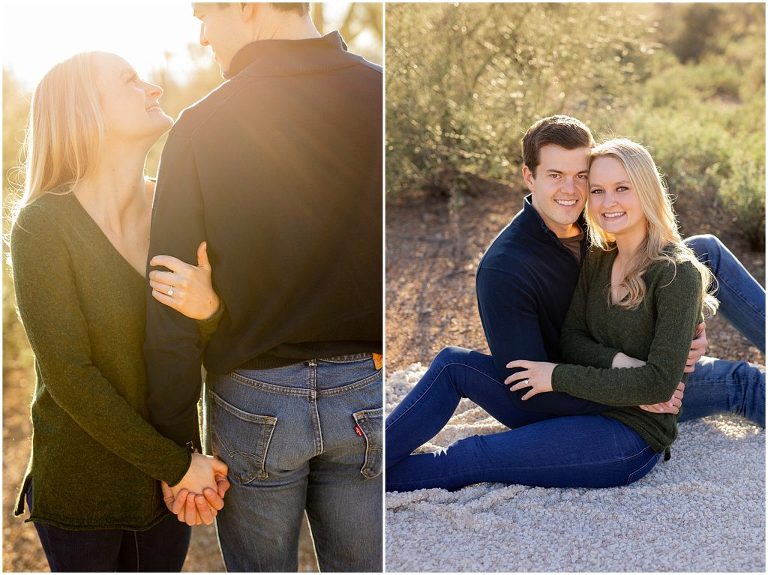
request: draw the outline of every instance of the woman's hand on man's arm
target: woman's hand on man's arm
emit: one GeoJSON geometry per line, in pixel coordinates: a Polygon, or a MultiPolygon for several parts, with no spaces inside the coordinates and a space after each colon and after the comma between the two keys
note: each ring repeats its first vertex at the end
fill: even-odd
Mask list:
{"type": "Polygon", "coordinates": [[[197,252],[198,266],[186,263],[172,256],[166,255],[158,255],[151,258],[150,265],[163,267],[170,271],[153,270],[149,274],[149,282],[152,289],[152,296],[158,301],[192,319],[199,320],[205,320],[213,316],[220,309],[220,300],[212,285],[212,270],[207,254],[207,242],[202,242],[199,246],[197,252]]]}

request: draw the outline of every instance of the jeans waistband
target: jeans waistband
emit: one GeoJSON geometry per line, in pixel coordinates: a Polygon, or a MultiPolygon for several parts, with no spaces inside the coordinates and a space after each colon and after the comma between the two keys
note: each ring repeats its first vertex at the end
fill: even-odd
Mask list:
{"type": "Polygon", "coordinates": [[[212,379],[214,389],[230,381],[268,392],[282,394],[313,397],[319,394],[330,395],[350,392],[381,380],[381,373],[370,353],[339,356],[314,360],[308,360],[275,369],[249,369],[239,368],[220,378],[212,379]]]}
{"type": "Polygon", "coordinates": [[[310,361],[320,361],[332,363],[341,363],[357,361],[364,359],[372,358],[374,354],[366,352],[328,357],[316,358],[301,360],[278,358],[261,357],[252,359],[236,367],[233,371],[242,370],[251,370],[274,369],[295,365],[305,364],[310,361]]]}
{"type": "Polygon", "coordinates": [[[334,362],[339,363],[349,362],[354,361],[358,361],[362,359],[368,359],[372,358],[373,353],[358,353],[354,354],[350,354],[323,358],[317,358],[318,361],[334,362]]]}

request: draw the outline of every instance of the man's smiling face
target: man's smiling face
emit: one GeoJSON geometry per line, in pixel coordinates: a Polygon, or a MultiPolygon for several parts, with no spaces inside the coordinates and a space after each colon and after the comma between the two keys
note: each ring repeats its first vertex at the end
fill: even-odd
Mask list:
{"type": "Polygon", "coordinates": [[[539,165],[535,167],[535,174],[526,166],[522,167],[525,182],[532,195],[532,204],[548,227],[559,237],[571,237],[577,234],[579,230],[575,224],[584,207],[587,195],[589,147],[581,147],[569,150],[555,144],[547,144],[539,150],[539,165]]]}

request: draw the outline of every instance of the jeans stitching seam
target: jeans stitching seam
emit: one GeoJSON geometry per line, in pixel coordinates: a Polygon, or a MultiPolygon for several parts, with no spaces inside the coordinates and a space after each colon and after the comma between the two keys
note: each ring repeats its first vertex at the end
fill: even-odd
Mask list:
{"type": "Polygon", "coordinates": [[[342,365],[350,363],[360,363],[368,360],[372,360],[372,353],[363,353],[361,354],[353,354],[342,356],[338,356],[334,358],[317,358],[318,363],[324,363],[336,365],[342,365]]]}
{"type": "Polygon", "coordinates": [[[269,474],[266,469],[266,463],[267,457],[276,426],[274,425],[270,426],[269,433],[265,445],[263,456],[261,459],[260,471],[260,475],[259,479],[265,480],[269,478],[269,474]]]}
{"type": "Polygon", "coordinates": [[[298,397],[309,396],[309,390],[296,389],[263,382],[245,377],[235,372],[231,372],[229,376],[239,383],[271,393],[283,395],[289,395],[298,397]]]}
{"type": "MultiPolygon", "coordinates": [[[[581,463],[548,465],[511,466],[506,465],[483,468],[489,470],[495,470],[506,469],[513,467],[526,470],[531,469],[567,468],[580,466],[585,464],[584,462],[581,463]]],[[[641,455],[646,451],[652,447],[647,446],[641,450],[641,451],[626,457],[607,459],[589,462],[591,464],[601,464],[623,462],[633,459],[641,455]]],[[[439,476],[444,478],[444,475],[439,476]]]]}
{"type": "Polygon", "coordinates": [[[627,484],[632,483],[635,476],[643,470],[647,466],[653,462],[653,467],[658,461],[658,457],[654,463],[653,455],[648,461],[643,464],[640,468],[630,473],[627,478],[627,484]]]}
{"type": "Polygon", "coordinates": [[[368,417],[368,412],[377,412],[382,410],[377,409],[373,410],[364,410],[353,413],[353,418],[360,428],[366,441],[366,446],[364,463],[360,473],[367,479],[372,479],[379,476],[382,472],[374,473],[375,468],[371,463],[369,466],[369,460],[375,450],[382,451],[382,448],[374,445],[365,428],[365,423],[372,419],[372,425],[375,425],[376,419],[380,419],[381,415],[372,414],[372,417],[368,417]]]}
{"type": "Polygon", "coordinates": [[[319,395],[317,388],[318,373],[317,372],[317,366],[310,367],[309,380],[310,389],[309,400],[313,410],[312,416],[315,433],[315,456],[320,455],[324,450],[322,430],[317,402],[317,399],[319,395]]]}
{"type": "MultiPolygon", "coordinates": [[[[754,307],[750,301],[730,282],[728,280],[726,275],[725,277],[721,278],[718,283],[725,284],[734,295],[737,296],[740,301],[740,303],[746,305],[753,313],[760,314],[760,310],[754,307]]],[[[718,293],[720,290],[718,287],[718,293]]]]}
{"type": "MultiPolygon", "coordinates": [[[[238,410],[255,418],[253,419],[245,419],[229,408],[230,404],[213,391],[211,391],[215,408],[222,409],[234,417],[248,425],[257,425],[261,430],[261,436],[264,437],[266,429],[268,432],[262,456],[235,449],[229,442],[224,439],[225,434],[219,433],[216,424],[218,420],[215,409],[211,409],[211,428],[212,442],[222,447],[230,458],[237,456],[249,460],[256,468],[255,476],[245,475],[237,477],[245,485],[249,484],[256,480],[266,480],[269,476],[266,467],[267,454],[278,421],[276,417],[252,414],[238,410]]],[[[237,409],[234,405],[230,408],[237,409]]]]}
{"type": "Polygon", "coordinates": [[[334,388],[317,391],[318,397],[322,396],[325,397],[344,394],[367,386],[377,381],[380,376],[380,371],[371,374],[360,380],[346,385],[334,388]]]}
{"type": "Polygon", "coordinates": [[[138,541],[138,537],[136,532],[135,531],[133,532],[135,548],[136,556],[136,572],[140,572],[141,571],[140,566],[140,561],[141,561],[138,541]]]}

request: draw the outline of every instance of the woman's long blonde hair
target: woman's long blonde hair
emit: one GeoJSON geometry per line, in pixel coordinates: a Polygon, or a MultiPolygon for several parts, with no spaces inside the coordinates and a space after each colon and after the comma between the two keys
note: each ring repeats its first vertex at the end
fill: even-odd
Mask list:
{"type": "MultiPolygon", "coordinates": [[[[595,159],[602,157],[612,157],[622,164],[637,195],[647,222],[647,234],[631,261],[620,286],[627,289],[628,295],[616,305],[628,309],[636,309],[644,299],[647,288],[642,276],[654,261],[668,261],[673,265],[687,261],[692,263],[701,276],[703,306],[714,313],[719,303],[710,293],[710,288],[714,283],[714,278],[709,269],[698,260],[693,252],[683,243],[665,184],[649,152],[643,145],[621,138],[606,141],[593,148],[590,155],[590,166],[595,159]]],[[[590,243],[604,250],[615,249],[615,237],[602,229],[586,209],[590,243]]]]}
{"type": "Polygon", "coordinates": [[[32,98],[24,148],[24,182],[22,196],[16,211],[47,193],[67,193],[96,165],[102,146],[104,135],[104,125],[99,96],[96,86],[96,68],[95,61],[100,52],[88,52],[76,55],[55,65],[37,85],[32,98]]]}

